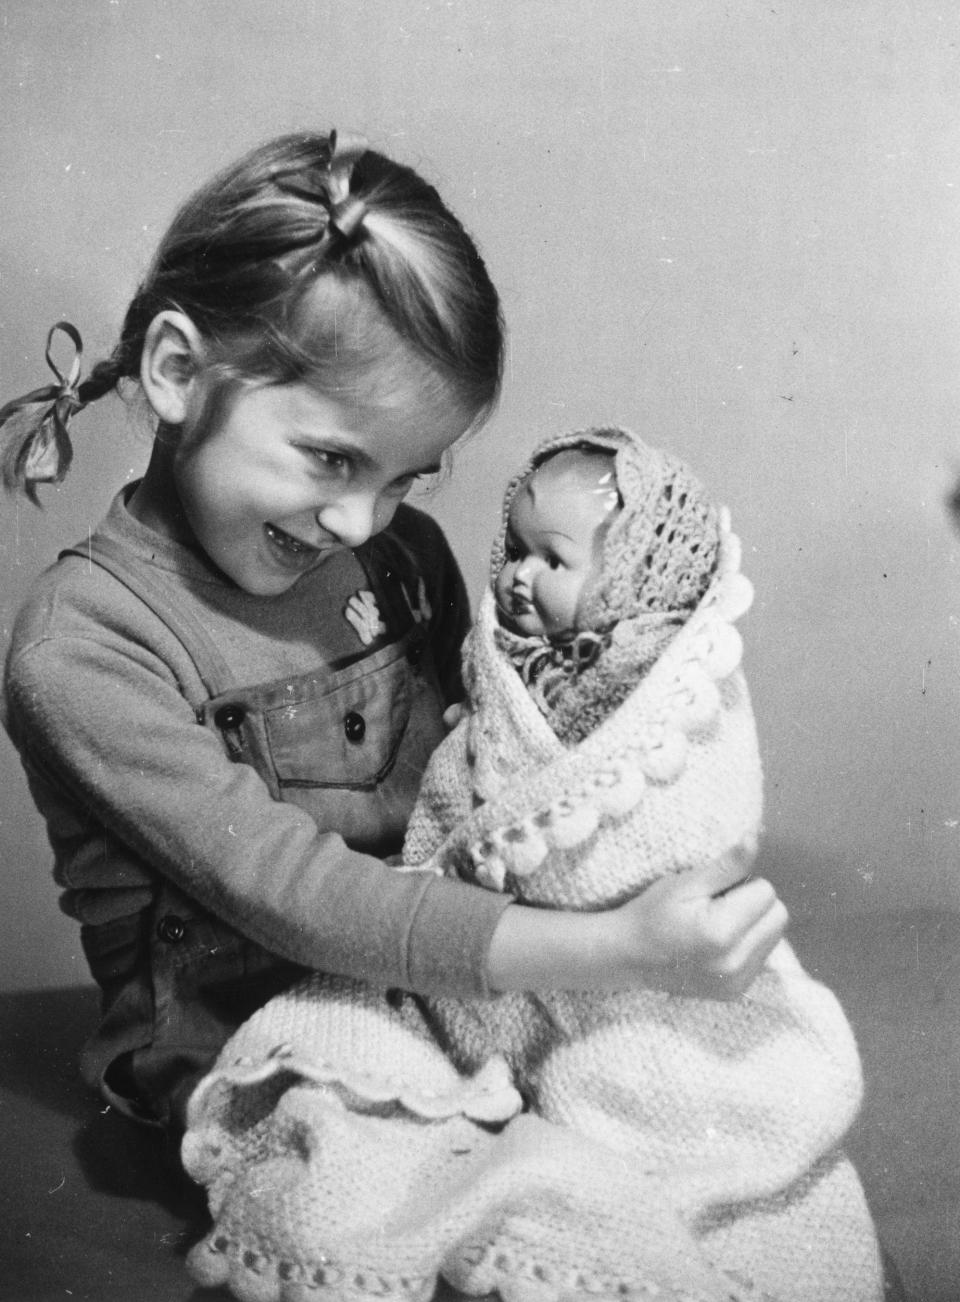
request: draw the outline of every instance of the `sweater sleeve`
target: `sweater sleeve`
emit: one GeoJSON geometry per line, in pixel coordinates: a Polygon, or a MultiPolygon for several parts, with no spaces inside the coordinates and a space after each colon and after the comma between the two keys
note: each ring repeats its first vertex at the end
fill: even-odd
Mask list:
{"type": "MultiPolygon", "coordinates": [[[[274,801],[260,777],[249,767],[230,763],[216,737],[197,723],[167,664],[147,646],[106,634],[102,637],[49,636],[21,645],[8,664],[6,720],[56,844],[56,835],[90,837],[91,820],[102,832],[102,854],[139,859],[227,923],[271,951],[304,966],[429,993],[475,993],[485,990],[486,951],[507,899],[465,884],[422,874],[397,874],[377,859],[351,850],[337,833],[320,831],[309,815],[290,804],[274,801]]],[[[61,884],[79,890],[87,883],[69,880],[69,860],[61,884]]]]}

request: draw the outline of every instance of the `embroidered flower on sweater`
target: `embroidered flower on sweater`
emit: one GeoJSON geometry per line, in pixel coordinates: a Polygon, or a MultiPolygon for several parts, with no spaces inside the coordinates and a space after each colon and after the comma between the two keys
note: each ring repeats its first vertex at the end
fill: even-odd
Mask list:
{"type": "Polygon", "coordinates": [[[351,596],[346,605],[344,612],[345,617],[354,629],[361,643],[367,646],[387,632],[387,627],[380,614],[373,591],[361,590],[351,596]]]}

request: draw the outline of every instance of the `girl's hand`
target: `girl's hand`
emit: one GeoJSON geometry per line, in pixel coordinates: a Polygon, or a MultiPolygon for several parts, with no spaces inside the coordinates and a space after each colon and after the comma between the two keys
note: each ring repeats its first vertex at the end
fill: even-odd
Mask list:
{"type": "Polygon", "coordinates": [[[625,964],[629,964],[631,951],[640,984],[679,994],[712,998],[736,998],[749,987],[785,931],[789,914],[768,881],[745,875],[743,861],[736,853],[704,868],[662,878],[614,913],[621,925],[625,964]]]}
{"type": "Polygon", "coordinates": [[[749,876],[749,855],[736,851],[716,863],[662,878],[625,905],[604,912],[577,913],[512,905],[504,911],[492,939],[488,957],[488,981],[493,990],[614,990],[652,988],[696,997],[736,998],[749,987],[787,927],[788,913],[769,882],[749,876]]]}

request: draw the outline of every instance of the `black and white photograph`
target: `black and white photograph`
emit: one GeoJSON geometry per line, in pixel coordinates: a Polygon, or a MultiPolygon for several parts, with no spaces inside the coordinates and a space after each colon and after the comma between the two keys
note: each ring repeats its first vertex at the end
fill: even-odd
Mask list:
{"type": "Polygon", "coordinates": [[[0,1302],[959,1302],[960,1270],[960,8],[932,0],[272,0],[0,0],[0,1302]]]}

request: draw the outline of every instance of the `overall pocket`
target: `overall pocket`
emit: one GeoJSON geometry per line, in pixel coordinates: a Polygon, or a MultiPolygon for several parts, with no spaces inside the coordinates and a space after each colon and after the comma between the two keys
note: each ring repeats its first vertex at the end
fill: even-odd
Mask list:
{"type": "Polygon", "coordinates": [[[270,756],[279,787],[323,787],[364,791],[373,790],[388,776],[396,760],[410,716],[411,692],[406,659],[399,647],[388,648],[390,656],[375,656],[337,675],[333,682],[311,680],[292,683],[281,702],[265,707],[262,716],[270,756]]]}

